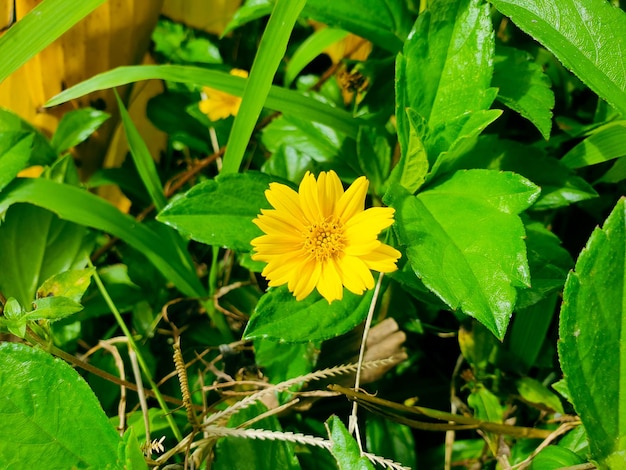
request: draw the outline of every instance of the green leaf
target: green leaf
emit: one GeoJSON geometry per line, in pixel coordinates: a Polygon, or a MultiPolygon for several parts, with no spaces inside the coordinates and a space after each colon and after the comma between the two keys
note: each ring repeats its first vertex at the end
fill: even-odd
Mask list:
{"type": "MultiPolygon", "coordinates": [[[[108,202],[88,192],[75,187],[40,178],[35,179],[19,179],[14,181],[4,190],[0,199],[0,214],[4,213],[13,203],[24,202],[36,205],[54,212],[62,219],[107,232],[118,237],[140,252],[168,279],[184,294],[193,297],[202,297],[205,291],[197,278],[188,254],[174,244],[169,236],[163,236],[120,211],[108,202]]],[[[34,234],[32,227],[19,228],[20,237],[22,233],[34,234]]],[[[50,276],[40,276],[45,279],[50,276]]],[[[35,289],[39,282],[35,282],[35,289]]]]}
{"type": "Polygon", "coordinates": [[[87,269],[67,271],[55,274],[46,280],[38,289],[36,295],[38,299],[51,296],[63,296],[72,299],[78,303],[90,284],[91,278],[96,268],[87,268],[87,269]]]}
{"type": "Polygon", "coordinates": [[[569,274],[564,290],[559,329],[560,338],[558,346],[560,361],[572,402],[587,431],[592,457],[607,468],[613,468],[609,462],[622,462],[626,453],[626,377],[623,373],[623,367],[626,362],[626,342],[623,337],[626,330],[626,296],[624,292],[626,271],[626,200],[621,198],[601,228],[595,229],[577,261],[575,271],[569,274]]]}
{"type": "Polygon", "coordinates": [[[110,116],[108,113],[91,108],[81,108],[64,114],[50,142],[56,153],[60,154],[84,141],[100,127],[110,116]]]}
{"type": "MultiPolygon", "coordinates": [[[[361,0],[357,9],[351,0],[338,0],[331,2],[324,0],[308,0],[301,16],[316,20],[322,23],[349,31],[368,40],[394,54],[402,48],[402,44],[408,35],[413,21],[412,15],[408,12],[406,3],[393,0],[361,0]]],[[[273,1],[267,0],[247,1],[237,12],[226,29],[225,34],[242,25],[268,15],[271,11],[273,1]]]]}
{"type": "Polygon", "coordinates": [[[528,146],[514,141],[502,139],[490,135],[481,137],[473,149],[455,162],[454,168],[458,169],[483,168],[516,172],[533,182],[541,188],[541,194],[534,204],[532,209],[543,210],[564,207],[572,204],[597,197],[596,191],[583,179],[577,176],[559,161],[546,155],[545,151],[534,146],[528,146]]]}
{"type": "Polygon", "coordinates": [[[379,129],[371,128],[361,127],[357,139],[357,154],[359,165],[363,172],[370,182],[375,193],[382,194],[381,188],[390,173],[392,150],[386,135],[382,133],[379,129]]]}
{"type": "Polygon", "coordinates": [[[414,197],[398,186],[392,187],[385,197],[385,202],[396,209],[396,229],[401,244],[405,245],[408,258],[414,271],[424,284],[452,308],[461,308],[464,313],[477,319],[499,339],[503,339],[516,299],[516,287],[526,287],[531,284],[524,240],[524,228],[517,214],[530,206],[539,194],[539,189],[529,181],[514,173],[479,170],[458,171],[447,181],[414,197]]]}
{"type": "Polygon", "coordinates": [[[557,2],[529,2],[525,0],[491,0],[497,9],[510,18],[519,27],[538,41],[554,54],[561,62],[596,93],[626,116],[626,75],[624,71],[624,50],[626,50],[626,13],[604,0],[561,0],[557,2]]]}
{"type": "Polygon", "coordinates": [[[264,194],[273,178],[262,173],[248,172],[243,174],[226,175],[198,184],[181,197],[172,201],[156,216],[158,220],[171,226],[184,235],[206,244],[224,246],[240,251],[251,251],[250,240],[262,234],[252,221],[260,212],[260,208],[270,208],[264,194]]]}
{"type": "Polygon", "coordinates": [[[498,100],[532,122],[546,140],[550,137],[552,112],[555,102],[554,94],[550,87],[551,83],[548,77],[537,63],[531,61],[529,54],[523,51],[506,47],[496,48],[492,85],[498,88],[498,100]]]}
{"type": "MultiPolygon", "coordinates": [[[[223,72],[196,67],[171,65],[153,65],[151,66],[129,66],[121,67],[99,74],[60,93],[47,102],[45,106],[54,106],[77,98],[94,91],[111,88],[139,81],[151,79],[164,80],[200,86],[208,86],[236,96],[242,96],[245,85],[246,79],[223,72]]],[[[270,90],[264,105],[270,109],[284,113],[298,116],[303,119],[322,123],[355,139],[360,121],[344,110],[327,105],[296,91],[274,86],[270,90]]]]}
{"type": "Polygon", "coordinates": [[[430,159],[437,157],[430,148],[436,146],[440,152],[448,149],[437,140],[445,141],[449,145],[459,137],[459,127],[447,125],[463,116],[489,108],[495,96],[494,90],[490,89],[494,48],[494,39],[488,5],[479,0],[444,0],[429,3],[430,10],[420,14],[402,52],[398,57],[396,68],[396,115],[402,154],[407,152],[410,132],[405,110],[410,107],[426,120],[431,135],[424,141],[430,159]]]}
{"type": "MultiPolygon", "coordinates": [[[[272,441],[264,441],[234,437],[227,437],[219,440],[216,445],[215,452],[215,459],[211,467],[214,470],[266,470],[271,469],[300,470],[292,443],[278,440],[272,441]]],[[[257,402],[239,412],[230,418],[228,427],[236,427],[268,411],[263,404],[257,402]]],[[[282,429],[276,415],[267,417],[254,423],[253,428],[276,431],[281,431],[282,429]]]]}
{"type": "Polygon", "coordinates": [[[26,334],[26,320],[23,320],[23,309],[19,302],[13,297],[9,297],[6,302],[3,309],[4,318],[0,315],[0,326],[4,326],[13,334],[21,338],[25,338],[26,334]]]}
{"type": "Polygon", "coordinates": [[[423,117],[418,115],[412,108],[406,109],[409,127],[409,137],[406,151],[401,154],[400,159],[393,169],[387,184],[392,184],[396,183],[401,185],[411,193],[415,193],[420,188],[424,182],[428,173],[429,163],[422,136],[426,134],[426,129],[427,125],[423,117]]]}
{"type": "Polygon", "coordinates": [[[15,297],[22,306],[29,306],[34,299],[38,287],[47,279],[56,274],[72,269],[82,269],[87,262],[90,247],[85,238],[87,233],[84,227],[62,220],[46,210],[29,205],[20,204],[10,207],[6,214],[4,222],[0,226],[0,253],[2,253],[2,269],[0,269],[0,289],[6,296],[15,297]]]}
{"type": "Polygon", "coordinates": [[[330,451],[334,457],[340,470],[374,470],[373,466],[367,458],[361,455],[358,445],[345,426],[337,416],[333,415],[325,422],[331,442],[330,451]]]}
{"type": "Polygon", "coordinates": [[[221,172],[225,174],[238,172],[247,146],[259,116],[268,96],[278,67],[285,54],[289,37],[301,11],[307,0],[277,0],[258,47],[258,51],[252,66],[243,94],[240,108],[237,114],[227,143],[221,172]]]}
{"type": "Polygon", "coordinates": [[[21,118],[16,114],[0,107],[0,143],[1,148],[6,152],[10,144],[3,143],[5,138],[4,134],[19,133],[28,133],[33,135],[33,140],[29,163],[31,165],[47,165],[53,162],[57,157],[56,153],[46,138],[39,131],[26,121],[21,118]]]}
{"type": "Polygon", "coordinates": [[[61,296],[57,296],[53,297],[48,297],[37,299],[32,302],[33,310],[24,314],[22,318],[28,321],[44,320],[56,321],[69,316],[80,311],[83,308],[81,304],[69,298],[61,296]]]}
{"type": "Polygon", "coordinates": [[[0,37],[0,55],[3,59],[0,65],[0,83],[16,70],[97,7],[105,0],[87,0],[77,3],[64,0],[45,0],[40,3],[22,18],[0,37]]]}
{"type": "MultiPolygon", "coordinates": [[[[482,385],[478,385],[470,394],[467,400],[468,404],[473,410],[476,418],[482,421],[486,421],[494,423],[503,423],[504,410],[497,396],[482,385]]],[[[498,435],[485,432],[486,440],[493,454],[497,456],[498,446],[498,435]]]]}
{"type": "Polygon", "coordinates": [[[122,121],[132,157],[141,179],[148,192],[153,203],[157,210],[163,209],[167,202],[156,168],[155,164],[146,144],[139,133],[118,94],[116,92],[116,98],[122,121]]]}
{"type": "Polygon", "coordinates": [[[350,0],[336,0],[332,2],[325,0],[308,0],[302,16],[314,19],[328,25],[342,28],[366,39],[394,54],[400,51],[409,33],[411,27],[412,17],[407,10],[406,2],[400,2],[393,0],[361,0],[356,9],[354,2],[350,0]]]}
{"type": "Polygon", "coordinates": [[[366,427],[365,432],[368,451],[375,454],[397,462],[409,468],[417,469],[416,450],[416,444],[410,427],[395,422],[372,414],[367,416],[366,427]]]}
{"type": "Polygon", "coordinates": [[[195,37],[194,31],[180,23],[174,22],[167,19],[161,18],[158,22],[152,34],[152,40],[154,43],[154,51],[165,55],[169,61],[176,63],[191,63],[220,64],[223,62],[220,54],[219,48],[210,42],[207,38],[201,37],[195,37]]]}
{"type": "Polygon", "coordinates": [[[292,342],[299,342],[320,341],[332,338],[347,332],[364,320],[370,305],[373,291],[369,291],[361,297],[344,290],[343,300],[330,303],[315,292],[299,302],[288,290],[285,285],[271,290],[261,298],[247,325],[244,335],[245,339],[266,338],[277,341],[292,342]]]}
{"type": "Polygon", "coordinates": [[[520,292],[516,306],[518,309],[527,307],[549,296],[563,287],[568,273],[574,264],[569,252],[562,247],[560,239],[538,222],[532,222],[525,225],[527,238],[526,243],[532,284],[530,288],[520,292]]]}
{"type": "Polygon", "coordinates": [[[289,87],[298,74],[314,59],[318,56],[327,48],[335,43],[340,41],[348,35],[348,32],[340,29],[330,28],[323,28],[315,32],[300,44],[290,59],[286,67],[284,81],[286,87],[289,87]]]}
{"type": "Polygon", "coordinates": [[[0,428],[0,460],[5,468],[118,468],[117,455],[120,438],[109,422],[94,394],[86,383],[72,367],[42,351],[22,344],[0,342],[0,381],[4,398],[0,402],[0,419],[3,424],[0,428]]]}
{"type": "Polygon", "coordinates": [[[15,178],[20,171],[27,167],[29,159],[31,155],[34,136],[33,134],[22,132],[0,132],[0,191],[15,178]]]}
{"type": "Polygon", "coordinates": [[[560,162],[570,168],[579,168],[604,162],[621,157],[626,156],[626,121],[618,121],[603,126],[594,130],[592,134],[566,153],[563,157],[560,162]]]}
{"type": "Polygon", "coordinates": [[[528,402],[542,405],[552,410],[561,414],[565,414],[560,399],[554,393],[540,382],[529,377],[523,377],[516,381],[516,387],[521,397],[528,402]]]}
{"type": "Polygon", "coordinates": [[[559,446],[550,445],[540,451],[533,459],[529,470],[547,470],[571,468],[581,464],[586,463],[584,459],[575,453],[559,446]]]}
{"type": "Polygon", "coordinates": [[[129,427],[125,432],[119,447],[119,459],[123,464],[125,470],[148,470],[148,468],[136,434],[133,427],[129,427]]]}
{"type": "Polygon", "coordinates": [[[274,341],[264,338],[256,338],[254,342],[255,360],[257,365],[263,368],[264,375],[268,377],[271,383],[278,383],[310,373],[313,369],[319,350],[319,345],[311,342],[295,343],[288,344],[274,341]]]}

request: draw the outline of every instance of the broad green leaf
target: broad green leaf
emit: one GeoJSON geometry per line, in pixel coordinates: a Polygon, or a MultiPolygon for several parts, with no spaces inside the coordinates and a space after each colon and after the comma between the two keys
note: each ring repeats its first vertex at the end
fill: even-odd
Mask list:
{"type": "Polygon", "coordinates": [[[594,130],[592,134],[566,153],[563,157],[560,162],[570,168],[579,168],[600,163],[621,157],[626,156],[626,121],[618,121],[606,125],[594,130]]]}
{"type": "Polygon", "coordinates": [[[512,357],[511,366],[520,373],[527,373],[530,368],[534,366],[546,341],[548,341],[548,333],[556,308],[558,298],[556,292],[541,300],[523,308],[517,308],[506,338],[508,350],[512,357]]]}
{"type": "Polygon", "coordinates": [[[35,135],[23,132],[0,132],[0,191],[15,178],[22,169],[26,168],[31,155],[34,136],[35,135]]]}
{"type": "Polygon", "coordinates": [[[626,327],[625,277],[626,273],[626,200],[621,198],[601,228],[595,229],[577,261],[575,271],[569,274],[564,290],[559,329],[560,338],[558,346],[560,362],[573,405],[587,431],[592,457],[606,468],[619,468],[611,465],[626,459],[626,376],[623,371],[626,360],[626,342],[624,338],[626,327]]]}
{"type": "MultiPolygon", "coordinates": [[[[431,155],[431,141],[441,140],[450,144],[459,137],[457,126],[448,126],[450,122],[477,111],[488,109],[495,97],[495,90],[490,89],[493,65],[494,39],[488,5],[478,0],[443,0],[429,3],[429,9],[419,16],[402,52],[398,57],[396,68],[396,115],[402,154],[407,152],[410,132],[405,110],[410,107],[426,120],[430,134],[425,143],[431,162],[437,155],[431,155]]],[[[444,145],[438,144],[439,151],[447,150],[444,145]]]]}
{"type": "Polygon", "coordinates": [[[27,321],[44,320],[56,321],[69,316],[82,310],[82,305],[70,298],[61,296],[55,296],[53,297],[47,297],[34,300],[32,303],[33,310],[24,314],[22,318],[27,321]]]}
{"type": "Polygon", "coordinates": [[[0,428],[0,460],[5,468],[119,468],[121,464],[117,460],[120,437],[111,425],[90,388],[74,369],[64,362],[51,356],[44,351],[21,344],[0,342],[0,380],[3,398],[0,402],[0,419],[3,424],[0,428]]]}
{"type": "Polygon", "coordinates": [[[48,141],[39,131],[26,121],[21,118],[16,114],[0,107],[0,139],[3,150],[6,151],[8,144],[4,143],[4,133],[28,133],[33,135],[32,150],[29,162],[30,165],[47,165],[53,162],[57,157],[56,153],[48,141]]]}
{"type": "Polygon", "coordinates": [[[378,416],[373,414],[368,414],[365,428],[367,447],[368,451],[375,454],[392,460],[412,469],[418,468],[416,457],[416,444],[410,427],[395,422],[378,416]]]}
{"type": "Polygon", "coordinates": [[[498,100],[533,123],[541,133],[546,140],[550,137],[552,112],[555,102],[554,94],[550,87],[551,83],[549,78],[543,71],[540,65],[532,61],[528,53],[512,48],[502,47],[496,49],[492,85],[498,88],[498,100]]]}
{"type": "MultiPolygon", "coordinates": [[[[205,292],[197,277],[187,254],[181,251],[179,246],[173,246],[171,238],[162,236],[152,229],[123,213],[106,201],[88,192],[75,187],[40,178],[35,179],[19,179],[14,181],[2,192],[0,200],[0,214],[4,213],[13,203],[24,202],[39,206],[55,213],[62,219],[107,232],[118,237],[140,252],[168,279],[184,294],[193,297],[202,297],[205,292]]],[[[24,233],[33,234],[33,228],[25,227],[19,230],[20,234],[24,233]]],[[[41,276],[46,280],[49,276],[41,276]]]]}
{"type": "Polygon", "coordinates": [[[64,114],[50,142],[56,153],[60,154],[79,144],[84,141],[100,127],[111,115],[102,111],[91,108],[81,108],[64,114]]]}
{"type": "Polygon", "coordinates": [[[254,341],[255,363],[264,369],[264,375],[268,377],[271,383],[278,383],[310,373],[313,369],[319,350],[319,344],[315,344],[311,342],[293,343],[288,344],[263,338],[256,338],[254,341]]]}
{"type": "MultiPolygon", "coordinates": [[[[504,410],[497,396],[480,384],[472,391],[468,397],[468,405],[473,409],[475,417],[482,421],[487,421],[493,423],[503,423],[504,410]]],[[[493,454],[497,456],[498,448],[498,434],[485,432],[485,436],[488,444],[493,454]]]]}
{"type": "Polygon", "coordinates": [[[548,470],[574,468],[580,464],[586,463],[584,459],[575,453],[562,447],[554,445],[550,445],[540,451],[533,459],[530,466],[530,470],[548,470]]]}
{"type": "Polygon", "coordinates": [[[624,71],[624,52],[626,48],[626,14],[619,8],[613,6],[605,0],[561,0],[557,2],[530,2],[526,0],[491,0],[497,9],[510,18],[519,27],[537,40],[549,50],[568,68],[596,93],[623,114],[626,114],[626,75],[624,71]]]}
{"type": "Polygon", "coordinates": [[[260,209],[270,207],[264,194],[272,180],[270,176],[261,173],[249,172],[244,174],[224,175],[197,185],[181,197],[172,201],[156,216],[158,220],[174,228],[185,236],[209,245],[225,246],[238,251],[251,251],[250,240],[262,234],[252,221],[260,213],[260,209]]]}
{"type": "Polygon", "coordinates": [[[45,297],[56,296],[62,296],[72,299],[78,303],[90,284],[91,278],[96,268],[88,268],[86,269],[65,271],[54,275],[47,279],[37,290],[36,297],[40,299],[45,297]]]}
{"type": "Polygon", "coordinates": [[[474,148],[454,163],[454,169],[486,168],[494,170],[512,171],[518,173],[533,182],[541,188],[541,194],[534,204],[532,209],[543,210],[567,206],[582,201],[597,197],[597,193],[589,183],[577,176],[559,161],[546,155],[545,151],[537,147],[524,145],[514,141],[501,139],[491,136],[481,136],[474,148]]]}
{"type": "Polygon", "coordinates": [[[375,194],[382,194],[381,188],[390,173],[392,150],[386,135],[376,128],[371,128],[361,127],[357,139],[357,155],[360,167],[364,174],[369,180],[375,194]]]}
{"type": "Polygon", "coordinates": [[[355,295],[345,290],[343,300],[329,303],[316,292],[298,302],[285,285],[271,290],[261,298],[247,325],[244,335],[245,339],[265,338],[273,340],[293,343],[326,340],[340,335],[352,329],[365,319],[372,297],[373,290],[368,292],[362,296],[355,295]]]}
{"type": "Polygon", "coordinates": [[[293,54],[288,63],[285,69],[285,74],[284,81],[286,87],[289,87],[293,81],[304,68],[327,48],[333,44],[345,38],[349,33],[340,29],[330,28],[323,28],[310,35],[307,39],[303,41],[293,54]]]}
{"type": "Polygon", "coordinates": [[[91,247],[86,242],[87,232],[84,227],[60,219],[50,212],[35,206],[20,204],[9,208],[0,227],[0,253],[2,253],[2,269],[0,269],[0,290],[6,296],[15,297],[26,309],[35,298],[37,288],[47,279],[56,274],[72,269],[81,269],[86,265],[91,247]]]}
{"type": "Polygon", "coordinates": [[[398,186],[392,187],[385,197],[386,204],[396,209],[396,230],[401,244],[406,246],[406,253],[413,269],[422,282],[453,309],[461,308],[464,313],[477,319],[499,339],[503,339],[517,296],[515,287],[527,287],[531,284],[524,240],[524,227],[517,214],[530,206],[539,194],[539,189],[529,181],[514,173],[479,170],[458,171],[447,181],[414,197],[398,186]]]}
{"type": "Polygon", "coordinates": [[[398,162],[394,167],[387,183],[390,185],[396,183],[401,185],[411,193],[415,193],[424,182],[429,169],[429,163],[427,154],[422,137],[426,134],[427,125],[424,119],[411,108],[406,109],[409,128],[409,134],[406,152],[402,153],[398,162]]]}
{"type": "Polygon", "coordinates": [[[225,174],[238,172],[251,136],[259,116],[266,102],[277,69],[286,52],[289,37],[301,11],[307,0],[277,0],[260,42],[242,97],[241,105],[237,114],[226,146],[221,173],[225,174]]]}
{"type": "Polygon", "coordinates": [[[372,464],[366,457],[362,456],[359,447],[342,422],[337,416],[333,415],[325,422],[331,443],[330,451],[336,460],[339,470],[375,470],[372,464]]]}
{"type": "Polygon", "coordinates": [[[97,7],[105,0],[85,0],[77,3],[64,0],[46,0],[41,2],[0,37],[0,57],[4,57],[0,65],[0,83],[36,54],[43,49],[97,7]]]}
{"type": "Polygon", "coordinates": [[[366,39],[394,54],[400,51],[409,33],[412,21],[412,17],[407,10],[406,2],[400,2],[393,0],[361,0],[356,9],[354,2],[350,0],[337,0],[330,2],[326,0],[308,0],[302,15],[329,25],[342,28],[366,39]]]}
{"type": "Polygon", "coordinates": [[[560,239],[538,222],[529,222],[525,227],[527,236],[526,241],[527,251],[532,283],[530,288],[519,292],[516,308],[518,309],[527,307],[549,296],[562,288],[565,282],[568,273],[574,263],[568,251],[562,247],[560,239]]]}
{"type": "Polygon", "coordinates": [[[560,400],[554,393],[540,382],[529,377],[523,377],[515,382],[518,392],[522,398],[528,402],[541,405],[561,414],[565,414],[560,400]]]}
{"type": "MultiPolygon", "coordinates": [[[[237,437],[227,437],[219,440],[215,448],[215,459],[211,466],[212,470],[266,470],[270,469],[299,470],[300,466],[295,455],[294,444],[278,440],[271,441],[267,440],[244,439],[237,437]]],[[[236,427],[268,411],[263,404],[257,402],[233,415],[228,422],[229,427],[236,427]]],[[[282,431],[278,418],[274,414],[254,423],[252,428],[276,431],[282,431]]]]}
{"type": "Polygon", "coordinates": [[[118,94],[116,92],[116,98],[122,121],[123,126],[129,146],[132,157],[142,182],[146,188],[156,209],[159,210],[163,209],[167,202],[156,168],[155,164],[146,144],[139,133],[118,94]]]}
{"type": "MultiPolygon", "coordinates": [[[[370,41],[394,54],[401,50],[402,44],[408,35],[410,30],[413,18],[407,10],[406,3],[393,0],[361,0],[356,9],[354,2],[350,0],[336,0],[332,2],[325,0],[308,0],[301,16],[316,20],[325,24],[349,31],[370,41]]],[[[237,12],[226,29],[226,33],[249,22],[268,15],[272,7],[272,0],[256,0],[247,2],[237,12]]]]}
{"type": "MultiPolygon", "coordinates": [[[[120,67],[97,75],[66,90],[49,100],[46,106],[54,106],[82,96],[94,91],[111,88],[139,81],[152,79],[165,80],[199,86],[208,86],[236,96],[242,96],[245,85],[246,79],[223,72],[196,67],[172,65],[148,65],[146,66],[130,66],[120,67]]],[[[303,119],[322,123],[344,133],[352,138],[356,138],[360,121],[344,110],[327,105],[296,91],[274,86],[270,90],[264,105],[270,109],[298,116],[303,119]]]]}

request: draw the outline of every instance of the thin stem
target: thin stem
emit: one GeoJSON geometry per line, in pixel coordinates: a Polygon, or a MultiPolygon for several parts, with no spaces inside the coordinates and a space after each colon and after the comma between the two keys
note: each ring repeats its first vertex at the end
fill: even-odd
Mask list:
{"type": "Polygon", "coordinates": [[[146,447],[146,453],[148,457],[151,457],[151,453],[152,449],[150,445],[151,441],[150,432],[150,425],[149,412],[146,397],[144,392],[141,374],[136,354],[133,349],[129,347],[128,350],[133,372],[137,385],[137,391],[144,420],[146,447]]]}
{"type": "MultiPolygon", "coordinates": [[[[383,277],[383,273],[379,273],[379,275],[365,323],[358,360],[356,374],[354,390],[357,392],[360,386],[361,375],[361,371],[364,359],[367,339],[369,332],[378,297],[383,277]]],[[[354,434],[362,453],[363,449],[358,428],[357,416],[358,404],[355,400],[353,403],[352,410],[349,420],[349,432],[354,434]]]]}
{"type": "MultiPolygon", "coordinates": [[[[164,399],[151,376],[150,371],[133,338],[120,313],[108,293],[97,272],[98,271],[94,271],[93,277],[105,302],[113,314],[122,331],[127,338],[130,346],[137,356],[137,360],[160,406],[164,413],[169,425],[177,440],[181,441],[182,435],[164,399]]],[[[93,264],[89,260],[89,266],[93,268],[93,264]]]]}

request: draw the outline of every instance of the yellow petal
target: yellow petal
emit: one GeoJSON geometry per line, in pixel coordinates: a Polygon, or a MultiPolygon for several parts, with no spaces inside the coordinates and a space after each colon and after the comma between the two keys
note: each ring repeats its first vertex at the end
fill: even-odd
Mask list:
{"type": "Polygon", "coordinates": [[[327,173],[325,172],[321,172],[317,180],[318,190],[318,199],[322,215],[325,219],[333,215],[336,202],[344,192],[343,187],[339,178],[335,172],[331,170],[327,173]]]}
{"type": "Polygon", "coordinates": [[[316,286],[319,293],[330,303],[334,300],[341,300],[343,296],[343,285],[335,264],[332,259],[322,264],[320,277],[316,286]]]}
{"type": "Polygon", "coordinates": [[[349,220],[352,217],[363,210],[369,184],[368,180],[363,176],[356,179],[348,189],[342,195],[337,202],[335,209],[335,214],[345,225],[349,220]]]}
{"type": "Polygon", "coordinates": [[[306,219],[309,224],[318,223],[322,219],[318,198],[318,192],[316,179],[311,173],[307,171],[299,187],[299,191],[300,205],[306,219]]]}
{"type": "Polygon", "coordinates": [[[396,262],[401,257],[401,253],[390,245],[382,244],[375,250],[365,255],[360,256],[361,260],[369,267],[367,268],[377,271],[387,273],[397,270],[396,262]]]}
{"type": "Polygon", "coordinates": [[[374,280],[370,271],[364,262],[357,257],[351,256],[344,256],[337,263],[339,267],[343,283],[347,289],[360,296],[366,289],[372,289],[374,286],[374,280]]]}
{"type": "Polygon", "coordinates": [[[278,183],[270,183],[270,189],[265,191],[265,195],[269,203],[279,212],[285,212],[291,215],[296,219],[300,220],[304,220],[304,214],[300,205],[300,200],[298,194],[292,189],[285,185],[278,183]]]}
{"type": "Polygon", "coordinates": [[[321,265],[322,264],[312,261],[303,265],[303,269],[299,275],[298,280],[294,288],[293,293],[297,300],[301,300],[307,297],[314,289],[319,279],[321,272],[321,265]]]}

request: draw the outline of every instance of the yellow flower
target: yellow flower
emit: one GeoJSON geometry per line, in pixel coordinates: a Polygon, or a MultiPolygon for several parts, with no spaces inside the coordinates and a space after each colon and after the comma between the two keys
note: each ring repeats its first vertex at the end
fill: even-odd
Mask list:
{"type": "Polygon", "coordinates": [[[297,192],[282,184],[272,182],[265,194],[273,209],[265,210],[253,221],[265,234],[251,241],[255,251],[251,258],[268,263],[261,274],[269,281],[269,286],[278,286],[286,284],[297,300],[302,300],[316,288],[329,303],[336,299],[342,299],[344,285],[349,291],[361,295],[365,290],[374,288],[374,279],[370,270],[389,272],[397,270],[396,261],[402,256],[396,249],[379,241],[377,237],[382,230],[393,224],[394,208],[375,207],[364,210],[365,199],[369,183],[365,177],[359,177],[345,192],[335,171],[321,172],[317,180],[310,172],[306,173],[297,192]]]}
{"type": "MultiPolygon", "coordinates": [[[[209,87],[203,87],[202,94],[203,98],[199,105],[200,110],[209,117],[210,120],[215,121],[226,118],[230,116],[236,116],[241,103],[241,98],[209,87]]],[[[229,74],[236,76],[246,78],[248,77],[248,71],[237,69],[232,69],[229,74]]]]}

